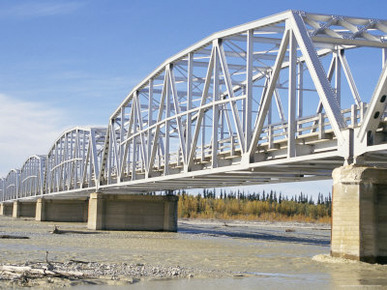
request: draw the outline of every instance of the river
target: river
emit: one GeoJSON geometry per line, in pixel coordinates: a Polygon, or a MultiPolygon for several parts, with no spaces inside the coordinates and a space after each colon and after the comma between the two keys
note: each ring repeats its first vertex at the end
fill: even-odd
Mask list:
{"type": "MultiPolygon", "coordinates": [[[[194,274],[178,279],[157,279],[144,277],[129,285],[121,285],[122,288],[139,289],[300,289],[366,288],[373,287],[387,288],[387,265],[374,265],[330,257],[330,225],[313,224],[256,222],[180,220],[178,233],[126,231],[88,231],[83,223],[67,223],[37,222],[31,219],[13,219],[9,217],[0,217],[0,234],[8,234],[28,236],[26,240],[0,239],[0,263],[22,264],[26,261],[35,261],[44,260],[45,251],[48,251],[50,260],[63,262],[71,259],[104,263],[128,263],[146,265],[159,265],[165,267],[185,267],[194,274]],[[63,235],[49,234],[55,225],[68,232],[63,235]]],[[[72,289],[109,289],[108,284],[88,285],[77,283],[72,289]]],[[[121,284],[113,284],[115,289],[121,284]]]]}

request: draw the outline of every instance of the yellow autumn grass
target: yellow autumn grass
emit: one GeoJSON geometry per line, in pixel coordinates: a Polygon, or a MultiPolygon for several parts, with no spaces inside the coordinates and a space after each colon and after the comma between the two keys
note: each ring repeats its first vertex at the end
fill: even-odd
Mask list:
{"type": "Polygon", "coordinates": [[[329,204],[318,204],[302,203],[294,201],[284,200],[280,203],[276,201],[271,201],[231,199],[207,198],[203,198],[200,196],[195,196],[184,194],[179,197],[178,208],[178,217],[183,218],[214,219],[233,220],[263,221],[300,222],[330,223],[330,214],[331,210],[329,204]]]}

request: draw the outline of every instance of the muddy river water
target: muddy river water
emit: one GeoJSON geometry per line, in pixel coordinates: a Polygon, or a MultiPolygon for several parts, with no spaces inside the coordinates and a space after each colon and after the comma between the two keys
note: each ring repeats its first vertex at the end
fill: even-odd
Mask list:
{"type": "MultiPolygon", "coordinates": [[[[159,265],[165,267],[183,267],[192,270],[192,275],[175,279],[140,279],[135,283],[118,287],[133,289],[300,289],[367,288],[387,288],[387,265],[373,265],[329,257],[330,243],[330,225],[313,224],[212,221],[180,220],[178,233],[126,231],[88,231],[83,223],[67,223],[37,222],[31,219],[13,219],[9,217],[0,217],[0,234],[10,234],[30,237],[24,240],[10,239],[0,239],[0,264],[21,264],[27,261],[42,261],[47,250],[51,261],[83,260],[104,263],[127,263],[149,265],[159,265]],[[61,235],[50,234],[54,224],[68,233],[61,235]]],[[[77,285],[73,289],[108,289],[108,285],[77,285]]]]}

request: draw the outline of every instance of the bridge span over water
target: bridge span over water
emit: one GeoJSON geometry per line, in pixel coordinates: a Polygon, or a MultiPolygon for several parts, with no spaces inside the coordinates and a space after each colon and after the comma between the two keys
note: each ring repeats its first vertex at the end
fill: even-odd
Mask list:
{"type": "MultiPolygon", "coordinates": [[[[133,89],[113,113],[106,128],[76,128],[66,131],[55,142],[48,155],[30,156],[20,169],[13,169],[0,182],[2,209],[6,213],[7,204],[13,202],[13,211],[18,213],[18,204],[32,202],[36,217],[44,221],[44,215],[56,216],[44,212],[59,199],[63,203],[78,199],[77,211],[79,219],[89,219],[89,228],[133,228],[132,218],[140,229],[153,228],[144,220],[153,213],[163,221],[154,229],[176,230],[176,198],[172,196],[138,196],[142,193],[189,188],[218,187],[327,179],[331,178],[334,168],[334,182],[332,254],[369,259],[387,258],[387,194],[386,189],[387,147],[386,132],[387,64],[387,20],[307,13],[300,11],[287,11],[213,34],[168,59],[133,89]],[[363,227],[373,230],[363,237],[363,227]],[[117,216],[125,216],[122,223],[117,216]],[[353,212],[356,207],[363,210],[353,212]]],[[[64,211],[75,213],[67,207],[64,211]]]]}

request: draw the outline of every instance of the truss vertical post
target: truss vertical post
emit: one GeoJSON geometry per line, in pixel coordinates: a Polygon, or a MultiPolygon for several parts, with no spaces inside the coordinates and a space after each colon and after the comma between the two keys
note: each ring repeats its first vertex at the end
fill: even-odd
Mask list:
{"type": "MultiPolygon", "coordinates": [[[[218,166],[218,162],[217,158],[218,154],[218,146],[219,112],[219,106],[217,102],[219,98],[219,58],[218,54],[215,54],[214,56],[213,89],[213,103],[212,107],[213,111],[212,122],[212,140],[211,151],[212,159],[211,157],[212,164],[212,168],[214,168],[218,166]]],[[[218,40],[216,40],[214,44],[214,46],[218,46],[218,40]]]]}
{"type": "MultiPolygon", "coordinates": [[[[90,131],[89,140],[91,147],[91,156],[93,165],[93,169],[95,178],[96,184],[98,183],[99,170],[100,170],[98,162],[98,155],[96,144],[97,146],[96,139],[96,135],[94,129],[91,129],[90,131]]],[[[90,175],[92,175],[92,172],[90,172],[90,175]]]]}
{"type": "Polygon", "coordinates": [[[91,160],[89,162],[89,169],[88,182],[88,186],[91,187],[92,185],[92,175],[93,169],[92,154],[91,150],[92,152],[92,145],[93,144],[89,143],[90,153],[90,158],[91,160]]]}
{"type": "Polygon", "coordinates": [[[19,190],[19,176],[20,178],[18,170],[15,174],[15,184],[16,196],[17,198],[21,197],[18,195],[20,195],[19,190]]]}
{"type": "Polygon", "coordinates": [[[292,30],[290,30],[289,35],[289,78],[288,101],[288,155],[287,153],[288,158],[296,156],[296,146],[295,142],[296,134],[296,119],[295,121],[296,113],[296,84],[297,78],[296,80],[297,51],[297,44],[292,30]]]}
{"type": "Polygon", "coordinates": [[[202,123],[201,140],[201,158],[202,162],[204,161],[205,157],[205,144],[206,140],[205,136],[206,132],[206,117],[205,112],[203,118],[202,123]]]}
{"type": "Polygon", "coordinates": [[[335,62],[335,86],[336,98],[340,106],[341,102],[341,68],[339,58],[339,54],[342,52],[339,50],[334,52],[335,62]]]}
{"type": "Polygon", "coordinates": [[[109,123],[107,135],[109,139],[107,140],[108,144],[107,143],[108,151],[109,152],[106,157],[107,177],[107,183],[110,184],[111,184],[112,180],[111,178],[112,174],[112,160],[113,156],[110,156],[113,154],[112,150],[113,148],[112,147],[113,145],[111,140],[115,138],[114,134],[114,130],[112,130],[113,125],[113,121],[112,119],[109,123]]]}
{"type": "MultiPolygon", "coordinates": [[[[125,135],[124,127],[125,117],[125,106],[121,107],[120,118],[121,118],[120,127],[120,135],[119,152],[119,163],[117,164],[122,164],[124,155],[123,152],[124,154],[123,146],[125,146],[123,142],[125,135]]],[[[136,95],[135,96],[136,98],[136,95]]]]}
{"type": "Polygon", "coordinates": [[[169,83],[171,80],[170,81],[170,76],[168,72],[171,69],[168,65],[165,69],[166,78],[167,80],[165,84],[167,86],[165,87],[166,93],[166,98],[165,127],[165,137],[164,135],[165,141],[164,164],[164,175],[168,175],[169,173],[170,148],[170,136],[169,132],[170,126],[170,119],[169,121],[170,113],[170,104],[171,100],[170,99],[171,91],[169,83]]]}
{"type": "Polygon", "coordinates": [[[246,70],[246,83],[245,96],[246,94],[245,103],[245,113],[244,111],[245,119],[245,149],[249,148],[251,139],[251,130],[252,116],[253,84],[252,80],[253,76],[253,58],[254,42],[253,44],[254,30],[248,30],[247,35],[247,47],[246,70]]]}
{"type": "Polygon", "coordinates": [[[154,138],[152,138],[152,131],[150,128],[153,124],[153,79],[150,79],[149,82],[148,101],[148,121],[147,140],[147,159],[146,157],[147,162],[145,166],[148,175],[150,168],[148,167],[150,162],[151,154],[151,146],[152,142],[150,141],[154,138]]]}
{"type": "Polygon", "coordinates": [[[191,143],[192,135],[191,131],[192,121],[192,114],[190,111],[192,108],[192,99],[193,77],[193,53],[189,53],[187,57],[188,57],[187,81],[187,112],[188,110],[187,116],[185,132],[186,142],[186,157],[185,164],[187,164],[188,169],[188,165],[189,153],[191,149],[191,143]]]}
{"type": "MultiPolygon", "coordinates": [[[[298,64],[298,75],[297,84],[298,82],[297,89],[297,118],[300,119],[303,117],[303,93],[304,73],[304,66],[303,62],[300,61],[298,64]]],[[[302,125],[300,125],[299,124],[298,129],[301,129],[302,125]]],[[[301,134],[301,130],[300,133],[298,134],[301,134]]]]}
{"type": "Polygon", "coordinates": [[[133,137],[132,140],[132,150],[131,167],[131,180],[135,180],[136,176],[136,158],[137,154],[136,137],[133,137]]]}
{"type": "Polygon", "coordinates": [[[356,104],[352,104],[351,107],[351,124],[352,128],[355,128],[357,124],[357,106],[356,104]]]}
{"type": "Polygon", "coordinates": [[[268,109],[267,116],[267,127],[268,133],[267,131],[268,137],[268,147],[269,149],[273,149],[274,147],[274,142],[273,144],[274,138],[273,134],[274,134],[273,130],[272,121],[272,111],[273,111],[272,107],[273,107],[272,103],[271,103],[268,109]]]}

